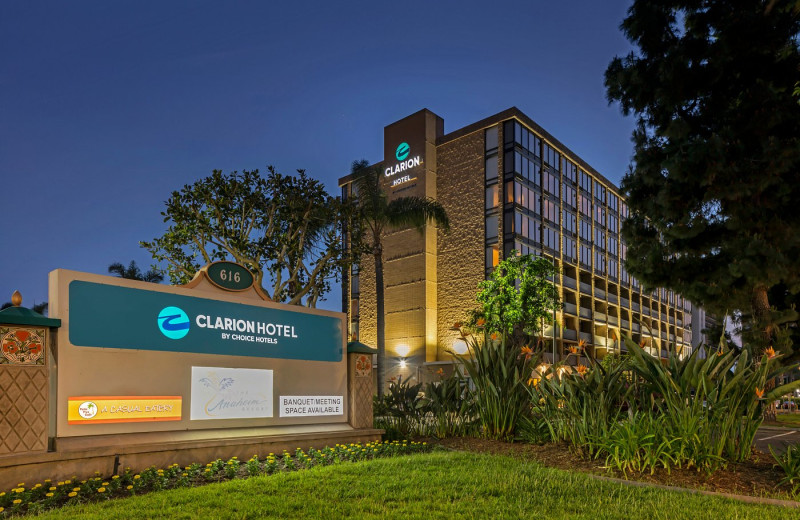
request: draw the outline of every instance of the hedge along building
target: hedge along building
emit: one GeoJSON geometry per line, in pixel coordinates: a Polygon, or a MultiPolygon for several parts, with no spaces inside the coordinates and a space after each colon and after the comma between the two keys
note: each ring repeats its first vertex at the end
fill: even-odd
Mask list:
{"type": "MultiPolygon", "coordinates": [[[[555,281],[565,307],[555,317],[561,327],[546,327],[550,358],[560,356],[566,346],[584,339],[590,354],[599,358],[620,350],[620,338],[627,334],[655,355],[666,355],[667,346],[673,344],[684,354],[691,352],[692,304],[665,288],[646,293],[623,266],[627,250],[620,236],[620,223],[627,215],[627,206],[617,187],[518,109],[512,108],[446,134],[442,118],[425,109],[384,127],[384,160],[376,165],[383,171],[382,184],[390,199],[409,195],[431,197],[444,205],[452,227],[446,234],[429,223],[421,234],[414,229],[393,230],[384,237],[384,250],[387,377],[426,379],[441,364],[452,364],[452,349],[462,349],[451,326],[465,319],[467,311],[476,307],[477,284],[512,250],[551,258],[560,272],[555,281]]],[[[350,334],[371,345],[376,341],[375,267],[371,257],[367,257],[344,278],[343,309],[347,314],[350,334]]],[[[343,197],[353,197],[352,175],[339,179],[343,197]]]]}

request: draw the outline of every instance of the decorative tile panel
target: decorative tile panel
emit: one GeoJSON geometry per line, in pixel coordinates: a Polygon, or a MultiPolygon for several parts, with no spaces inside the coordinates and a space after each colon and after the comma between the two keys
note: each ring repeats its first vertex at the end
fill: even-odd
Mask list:
{"type": "Polygon", "coordinates": [[[44,328],[16,327],[0,326],[0,360],[0,364],[25,365],[45,365],[46,357],[46,333],[44,328]]]}

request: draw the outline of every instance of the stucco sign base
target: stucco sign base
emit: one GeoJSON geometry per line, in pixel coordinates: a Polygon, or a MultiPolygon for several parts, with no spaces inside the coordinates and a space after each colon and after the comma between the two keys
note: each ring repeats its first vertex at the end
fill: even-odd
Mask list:
{"type": "Polygon", "coordinates": [[[124,472],[127,467],[137,472],[153,465],[161,469],[175,463],[185,466],[195,463],[205,464],[218,458],[226,460],[236,456],[244,462],[255,454],[262,458],[271,453],[279,454],[285,449],[292,452],[297,448],[321,448],[337,444],[362,443],[380,440],[383,429],[354,429],[347,425],[295,425],[286,427],[221,429],[92,436],[57,439],[56,452],[0,457],[0,489],[11,489],[21,482],[31,485],[49,479],[59,481],[76,477],[80,480],[95,476],[95,471],[104,477],[124,472]]]}

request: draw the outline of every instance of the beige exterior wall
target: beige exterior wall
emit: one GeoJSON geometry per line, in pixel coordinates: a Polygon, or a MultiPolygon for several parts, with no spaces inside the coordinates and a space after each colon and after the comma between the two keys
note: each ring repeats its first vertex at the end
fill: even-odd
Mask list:
{"type": "Polygon", "coordinates": [[[476,308],[475,297],[478,283],[484,279],[485,264],[483,243],[485,234],[484,223],[484,133],[482,129],[439,146],[439,201],[445,208],[452,224],[449,233],[439,232],[439,255],[438,262],[439,280],[438,289],[439,309],[437,323],[437,348],[436,357],[427,361],[443,361],[453,359],[447,351],[451,346],[457,334],[450,329],[455,322],[465,322],[467,310],[476,308]]]}

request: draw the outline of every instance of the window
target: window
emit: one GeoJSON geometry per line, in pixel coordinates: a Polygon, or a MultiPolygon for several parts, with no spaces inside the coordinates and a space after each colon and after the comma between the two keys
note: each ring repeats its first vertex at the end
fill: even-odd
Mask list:
{"type": "Polygon", "coordinates": [[[577,222],[576,215],[564,208],[563,213],[563,226],[565,230],[573,234],[577,234],[577,222]]]}
{"type": "Polygon", "coordinates": [[[588,221],[580,218],[580,236],[582,240],[591,243],[592,239],[591,223],[588,221]]]}
{"type": "Polygon", "coordinates": [[[611,255],[617,256],[618,252],[617,248],[618,246],[618,242],[616,238],[612,235],[610,233],[608,236],[608,250],[609,254],[613,254],[611,255]]]}
{"type": "Polygon", "coordinates": [[[558,230],[552,228],[548,226],[545,226],[543,232],[543,240],[544,246],[556,251],[560,251],[559,235],[558,230]]]}
{"type": "Polygon", "coordinates": [[[493,155],[485,158],[485,177],[487,181],[491,181],[497,179],[498,173],[498,159],[497,155],[493,155]]]}
{"type": "Polygon", "coordinates": [[[604,203],[606,196],[606,188],[601,184],[597,181],[594,181],[594,194],[596,199],[604,203]]]}
{"type": "Polygon", "coordinates": [[[618,197],[614,194],[609,192],[608,197],[608,205],[610,209],[614,211],[618,211],[618,197]]]}
{"type": "Polygon", "coordinates": [[[577,208],[577,194],[576,190],[572,187],[565,184],[563,187],[563,200],[565,204],[573,208],[577,208]]]}
{"type": "Polygon", "coordinates": [[[511,183],[507,184],[507,200],[509,203],[513,202],[537,214],[541,214],[540,197],[538,192],[523,185],[516,181],[513,185],[514,192],[513,195],[510,193],[511,183]]]}
{"type": "Polygon", "coordinates": [[[548,192],[558,197],[559,195],[559,184],[557,175],[545,170],[543,173],[543,188],[548,192]]]}
{"type": "Polygon", "coordinates": [[[595,228],[595,240],[594,242],[596,246],[605,250],[606,246],[605,239],[605,234],[601,228],[595,228]]]}
{"type": "Polygon", "coordinates": [[[617,274],[618,264],[617,260],[615,260],[610,258],[608,262],[608,273],[609,277],[616,279],[617,279],[617,274]]]}
{"type": "Polygon", "coordinates": [[[491,215],[486,217],[485,222],[485,238],[488,240],[497,239],[498,235],[498,219],[497,215],[491,215]]]}
{"type": "Polygon", "coordinates": [[[563,161],[563,177],[574,184],[577,183],[577,166],[568,159],[564,158],[563,161]]]}
{"type": "Polygon", "coordinates": [[[514,142],[514,120],[509,120],[504,123],[504,143],[508,145],[514,142]]]}
{"type": "Polygon", "coordinates": [[[495,208],[499,206],[499,184],[495,184],[486,188],[486,193],[485,208],[490,209],[495,208]]]}
{"type": "Polygon", "coordinates": [[[545,142],[543,146],[543,151],[542,158],[545,164],[551,166],[554,170],[558,171],[560,164],[560,154],[554,149],[545,142]]]}
{"type": "Polygon", "coordinates": [[[485,151],[490,151],[494,150],[498,148],[498,128],[499,127],[495,126],[490,128],[485,131],[485,151]]]}
{"type": "Polygon", "coordinates": [[[541,221],[518,211],[515,214],[515,220],[514,233],[529,239],[535,242],[539,242],[540,238],[539,233],[540,233],[541,221]]]}
{"type": "Polygon", "coordinates": [[[605,257],[601,251],[597,250],[595,252],[595,272],[600,273],[606,273],[606,268],[605,257]]]}
{"type": "Polygon", "coordinates": [[[548,199],[544,197],[543,202],[543,207],[542,216],[546,219],[556,224],[556,226],[559,222],[559,207],[558,203],[548,199]]]}
{"type": "Polygon", "coordinates": [[[580,263],[586,266],[589,267],[591,266],[591,247],[584,245],[580,245],[580,263]]]}
{"type": "Polygon", "coordinates": [[[579,177],[580,181],[580,188],[587,193],[587,194],[591,192],[591,188],[592,184],[591,177],[585,172],[581,169],[579,177]]]}
{"type": "Polygon", "coordinates": [[[595,204],[595,222],[601,226],[605,226],[605,222],[606,212],[605,208],[599,204],[595,204]]]}
{"type": "Polygon", "coordinates": [[[590,217],[592,213],[591,210],[591,201],[588,193],[581,191],[578,197],[578,201],[579,207],[581,214],[585,216],[590,217]]]}
{"type": "Polygon", "coordinates": [[[618,233],[619,229],[618,228],[618,220],[616,216],[610,213],[608,215],[608,228],[611,233],[618,233]]]}
{"type": "Polygon", "coordinates": [[[494,244],[486,247],[486,252],[485,265],[488,270],[494,267],[498,264],[500,260],[499,256],[500,256],[499,246],[496,244],[494,244]]]}
{"type": "Polygon", "coordinates": [[[573,262],[577,260],[576,241],[572,238],[565,236],[563,238],[563,253],[565,257],[573,261],[573,262]]]}
{"type": "Polygon", "coordinates": [[[360,287],[359,276],[354,274],[351,278],[351,294],[352,296],[356,296],[358,295],[360,291],[360,287]]]}

